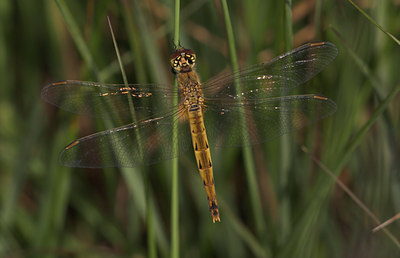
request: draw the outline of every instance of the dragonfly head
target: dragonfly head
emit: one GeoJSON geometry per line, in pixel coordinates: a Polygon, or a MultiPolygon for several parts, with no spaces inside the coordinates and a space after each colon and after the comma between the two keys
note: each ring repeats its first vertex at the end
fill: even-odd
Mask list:
{"type": "Polygon", "coordinates": [[[195,65],[196,57],[195,53],[192,50],[183,48],[184,47],[179,47],[171,56],[170,60],[172,68],[172,72],[177,74],[178,73],[184,73],[192,71],[195,65]]]}

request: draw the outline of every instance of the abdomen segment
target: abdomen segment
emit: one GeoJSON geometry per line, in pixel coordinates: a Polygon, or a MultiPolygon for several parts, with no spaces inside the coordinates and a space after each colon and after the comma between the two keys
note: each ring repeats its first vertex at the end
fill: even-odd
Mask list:
{"type": "Polygon", "coordinates": [[[216,221],[220,221],[218,205],[216,198],[215,188],[210,150],[207,138],[203,118],[202,107],[198,106],[195,108],[188,111],[193,146],[195,153],[196,160],[197,164],[200,174],[207,196],[209,207],[214,223],[216,221]]]}

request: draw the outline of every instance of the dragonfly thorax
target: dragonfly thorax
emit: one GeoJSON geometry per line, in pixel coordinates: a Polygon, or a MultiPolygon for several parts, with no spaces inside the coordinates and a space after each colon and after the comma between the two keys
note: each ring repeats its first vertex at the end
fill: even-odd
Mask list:
{"type": "Polygon", "coordinates": [[[187,87],[183,87],[182,89],[182,93],[184,100],[183,102],[185,106],[188,110],[195,109],[196,109],[200,106],[204,106],[204,99],[203,94],[201,90],[200,86],[201,85],[196,83],[196,84],[187,85],[187,87]]]}

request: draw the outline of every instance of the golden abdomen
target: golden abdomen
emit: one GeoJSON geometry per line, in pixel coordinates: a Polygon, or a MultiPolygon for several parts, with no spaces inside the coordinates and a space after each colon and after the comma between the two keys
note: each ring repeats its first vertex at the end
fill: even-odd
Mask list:
{"type": "Polygon", "coordinates": [[[198,105],[194,105],[189,108],[188,115],[189,119],[192,138],[193,148],[194,148],[197,165],[206,191],[209,207],[211,214],[213,218],[213,222],[220,221],[219,215],[218,204],[216,198],[215,188],[210,150],[207,138],[204,124],[202,107],[198,105]]]}

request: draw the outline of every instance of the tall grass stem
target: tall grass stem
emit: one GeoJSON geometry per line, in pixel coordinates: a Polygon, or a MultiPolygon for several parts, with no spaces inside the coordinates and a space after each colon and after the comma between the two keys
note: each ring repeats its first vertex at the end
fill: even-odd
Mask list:
{"type": "MultiPolygon", "coordinates": [[[[179,258],[179,203],[178,182],[179,184],[178,175],[178,158],[172,159],[172,176],[171,211],[171,258],[179,258]]],[[[180,10],[180,0],[175,0],[174,17],[174,42],[175,46],[179,46],[179,42],[180,10]]],[[[177,113],[173,117],[173,134],[172,139],[174,139],[173,143],[173,152],[175,155],[178,151],[178,124],[177,113]]],[[[178,104],[178,96],[176,95],[173,101],[175,106],[179,105],[178,104]]],[[[178,87],[176,78],[174,82],[174,87],[178,87]]]]}
{"type": "MultiPolygon", "coordinates": [[[[251,203],[256,229],[257,234],[259,239],[262,239],[265,235],[265,223],[263,217],[261,206],[261,202],[259,192],[259,188],[257,183],[256,174],[256,169],[254,164],[254,160],[250,147],[245,147],[247,148],[243,148],[244,159],[247,178],[248,184],[248,189],[250,192],[251,203]]],[[[234,35],[228,7],[226,0],[221,0],[223,13],[225,24],[227,36],[228,44],[232,67],[233,71],[239,70],[238,61],[236,51],[234,35]]],[[[235,82],[236,91],[238,96],[242,96],[239,93],[242,91],[240,82],[236,77],[235,82]]],[[[241,116],[242,123],[246,123],[244,115],[241,116]]],[[[248,133],[245,128],[242,133],[246,134],[248,133]]],[[[242,108],[241,115],[245,112],[242,108]]]]}
{"type": "Polygon", "coordinates": [[[56,3],[60,11],[63,16],[72,37],[77,47],[79,52],[92,73],[93,77],[98,81],[102,81],[102,78],[100,78],[99,70],[94,61],[93,57],[90,53],[89,48],[86,43],[78,27],[76,22],[71,13],[64,0],[55,0],[56,3]]]}
{"type": "MultiPolygon", "coordinates": [[[[292,144],[292,140],[291,135],[287,134],[280,137],[279,160],[279,190],[278,195],[280,199],[279,215],[279,235],[278,240],[280,243],[284,243],[286,238],[290,235],[291,227],[290,197],[288,194],[287,189],[289,188],[288,183],[289,173],[291,168],[292,160],[291,148],[292,144]]],[[[293,47],[292,9],[292,0],[285,0],[284,3],[284,43],[286,52],[290,51],[293,47]]],[[[291,123],[290,119],[284,117],[280,117],[282,125],[291,123]]],[[[281,93],[284,96],[288,94],[287,90],[283,89],[281,93]]],[[[285,107],[285,102],[281,104],[285,107]]]]}

